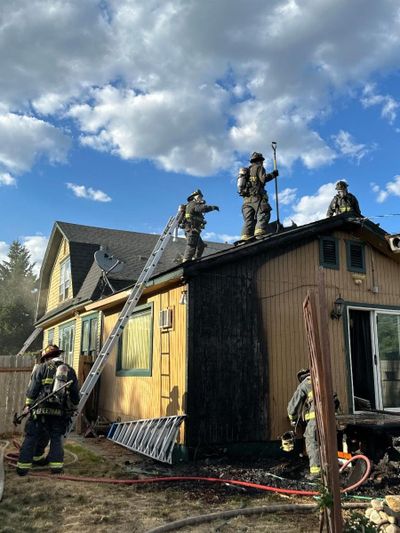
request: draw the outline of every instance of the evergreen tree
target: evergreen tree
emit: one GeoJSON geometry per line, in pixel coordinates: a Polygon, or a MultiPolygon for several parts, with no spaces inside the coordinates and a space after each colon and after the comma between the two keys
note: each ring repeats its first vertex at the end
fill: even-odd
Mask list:
{"type": "Polygon", "coordinates": [[[0,265],[0,355],[13,354],[17,353],[34,328],[34,318],[37,296],[37,279],[33,272],[34,263],[30,262],[30,253],[20,242],[14,241],[11,245],[8,254],[7,260],[2,261],[0,265]]]}

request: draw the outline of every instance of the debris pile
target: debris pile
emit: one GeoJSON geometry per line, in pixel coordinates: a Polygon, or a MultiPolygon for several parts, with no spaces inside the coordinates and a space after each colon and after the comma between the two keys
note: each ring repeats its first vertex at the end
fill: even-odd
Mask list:
{"type": "Polygon", "coordinates": [[[369,521],[376,525],[379,531],[386,533],[400,533],[400,495],[388,495],[383,499],[375,499],[371,500],[371,506],[366,510],[365,514],[369,521]]]}

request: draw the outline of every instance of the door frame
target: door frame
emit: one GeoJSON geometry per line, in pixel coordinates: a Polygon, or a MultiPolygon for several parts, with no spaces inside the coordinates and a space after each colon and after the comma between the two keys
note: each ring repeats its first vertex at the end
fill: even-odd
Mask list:
{"type": "MultiPolygon", "coordinates": [[[[348,391],[349,389],[349,410],[353,413],[361,412],[355,410],[354,397],[352,359],[350,337],[350,310],[356,310],[365,311],[370,313],[369,319],[370,324],[372,359],[372,365],[374,380],[374,392],[376,409],[383,410],[383,401],[382,392],[379,350],[377,334],[376,319],[376,313],[383,313],[400,315],[400,306],[362,304],[353,302],[345,302],[345,309],[343,314],[344,322],[345,345],[347,352],[347,362],[349,370],[348,391]]],[[[400,406],[384,409],[387,411],[399,411],[400,406]]]]}

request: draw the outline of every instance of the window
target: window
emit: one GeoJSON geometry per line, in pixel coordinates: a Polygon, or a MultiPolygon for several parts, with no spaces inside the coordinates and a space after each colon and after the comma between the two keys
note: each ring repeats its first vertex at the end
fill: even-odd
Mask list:
{"type": "Polygon", "coordinates": [[[327,268],[339,269],[338,241],[334,238],[330,237],[321,237],[320,240],[320,265],[327,268]]]}
{"type": "Polygon", "coordinates": [[[70,292],[71,288],[71,269],[70,258],[68,258],[60,264],[60,274],[59,297],[59,301],[62,301],[66,299],[71,296],[70,292]]]}
{"type": "Polygon", "coordinates": [[[348,271],[355,272],[359,272],[366,273],[365,262],[364,244],[359,242],[351,241],[346,241],[346,247],[347,267],[348,271]]]}
{"type": "Polygon", "coordinates": [[[81,355],[93,355],[97,353],[98,347],[98,334],[98,319],[97,315],[93,315],[82,318],[81,343],[81,355]]]}
{"type": "Polygon", "coordinates": [[[70,323],[59,327],[59,331],[60,347],[64,351],[63,358],[66,363],[73,366],[74,337],[75,325],[70,323]]]}
{"type": "Polygon", "coordinates": [[[54,328],[48,330],[48,338],[47,345],[54,344],[54,328]]]}
{"type": "Polygon", "coordinates": [[[153,317],[153,311],[152,306],[144,306],[134,313],[127,323],[120,338],[118,358],[117,361],[117,375],[141,375],[150,376],[152,371],[151,367],[152,361],[152,339],[153,317]]]}

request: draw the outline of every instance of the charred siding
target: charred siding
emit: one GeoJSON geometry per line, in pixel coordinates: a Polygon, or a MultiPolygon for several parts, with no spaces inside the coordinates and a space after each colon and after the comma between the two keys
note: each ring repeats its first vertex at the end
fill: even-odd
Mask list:
{"type": "Polygon", "coordinates": [[[265,440],[268,436],[268,410],[267,406],[268,388],[268,358],[262,338],[261,317],[254,275],[260,263],[260,258],[252,257],[230,264],[219,266],[211,272],[202,272],[190,280],[189,292],[188,373],[188,405],[187,444],[191,446],[221,443],[265,440]]]}

